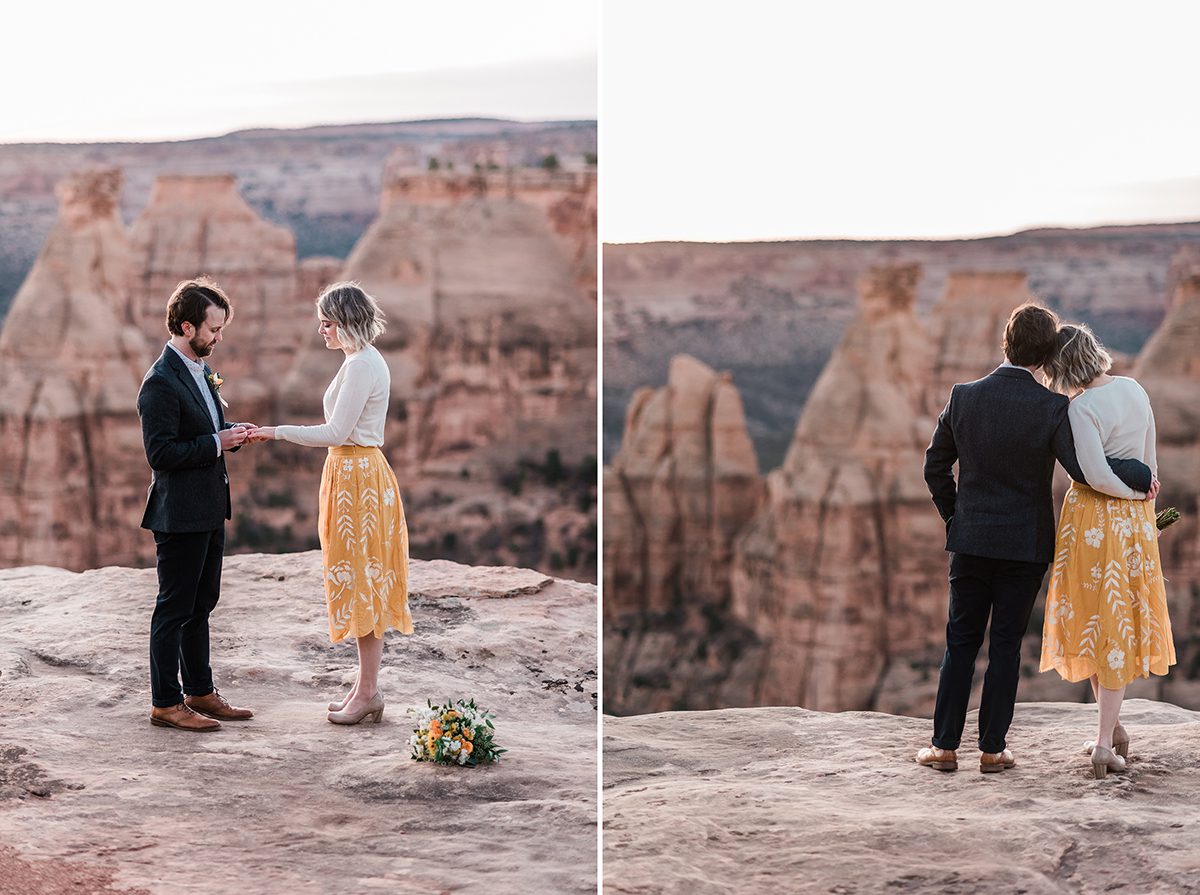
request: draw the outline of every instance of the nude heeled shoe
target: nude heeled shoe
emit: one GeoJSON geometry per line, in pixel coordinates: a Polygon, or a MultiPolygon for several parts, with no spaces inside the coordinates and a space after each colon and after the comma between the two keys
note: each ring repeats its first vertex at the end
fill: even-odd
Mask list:
{"type": "Polygon", "coordinates": [[[328,711],[333,712],[340,712],[349,700],[349,694],[340,701],[336,702],[330,702],[328,705],[328,711]]]}
{"type": "MultiPolygon", "coordinates": [[[[1123,758],[1127,758],[1129,749],[1130,739],[1128,732],[1118,723],[1114,728],[1112,740],[1113,742],[1113,751],[1123,758]]],[[[1092,754],[1097,741],[1085,741],[1084,748],[1087,754],[1092,754]]]]}
{"type": "Polygon", "coordinates": [[[334,724],[347,725],[357,724],[369,717],[377,724],[381,721],[385,705],[381,693],[377,692],[363,709],[356,713],[351,713],[344,711],[330,711],[326,718],[334,724]]]}
{"type": "Polygon", "coordinates": [[[1091,757],[1094,775],[1095,779],[1104,779],[1108,771],[1121,772],[1126,770],[1125,760],[1106,747],[1096,746],[1093,751],[1091,757]]]}

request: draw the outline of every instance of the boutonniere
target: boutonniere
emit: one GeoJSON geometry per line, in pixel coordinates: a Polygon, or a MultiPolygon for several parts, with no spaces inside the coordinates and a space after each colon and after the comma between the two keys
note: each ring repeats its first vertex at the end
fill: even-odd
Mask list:
{"type": "Polygon", "coordinates": [[[222,407],[229,408],[228,404],[220,394],[220,389],[224,382],[217,372],[209,372],[206,377],[208,384],[218,399],[222,407]]]}

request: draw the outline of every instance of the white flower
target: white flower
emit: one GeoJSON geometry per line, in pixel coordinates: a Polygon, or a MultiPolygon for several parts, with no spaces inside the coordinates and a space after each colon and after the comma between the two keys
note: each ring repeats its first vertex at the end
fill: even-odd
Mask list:
{"type": "Polygon", "coordinates": [[[1114,517],[1112,520],[1112,528],[1115,534],[1119,534],[1122,538],[1128,538],[1132,536],[1133,530],[1133,524],[1130,518],[1126,517],[1114,517]]]}
{"type": "Polygon", "coordinates": [[[1078,492],[1073,488],[1068,491],[1067,498],[1069,504],[1073,506],[1078,502],[1078,492]]]}
{"type": "Polygon", "coordinates": [[[1088,545],[1094,548],[1099,547],[1104,538],[1104,534],[1102,528],[1097,527],[1085,531],[1085,540],[1088,545]]]}
{"type": "Polygon", "coordinates": [[[1108,653],[1107,660],[1110,668],[1116,670],[1124,667],[1125,654],[1119,647],[1115,647],[1108,653]]]}
{"type": "Polygon", "coordinates": [[[1091,576],[1094,581],[1099,581],[1100,577],[1101,579],[1102,572],[1100,564],[1097,564],[1092,567],[1090,571],[1091,576]]]}
{"type": "Polygon", "coordinates": [[[1143,537],[1147,540],[1151,540],[1155,539],[1156,531],[1156,526],[1148,520],[1143,520],[1142,527],[1143,537]]]}
{"type": "Polygon", "coordinates": [[[369,466],[369,459],[366,457],[360,457],[358,464],[360,469],[367,469],[369,466]]]}
{"type": "Polygon", "coordinates": [[[1142,571],[1143,551],[1140,544],[1135,544],[1126,550],[1124,554],[1125,561],[1129,577],[1132,578],[1140,577],[1142,571]]]}
{"type": "Polygon", "coordinates": [[[348,472],[352,471],[353,467],[353,461],[349,458],[343,459],[342,468],[343,472],[348,472]]]}
{"type": "Polygon", "coordinates": [[[385,506],[392,506],[395,501],[395,494],[394,489],[388,488],[384,491],[383,498],[383,502],[385,506]]]}
{"type": "Polygon", "coordinates": [[[1155,561],[1150,559],[1146,559],[1144,563],[1144,569],[1147,575],[1153,575],[1156,567],[1155,561]]]}
{"type": "Polygon", "coordinates": [[[1073,609],[1070,604],[1069,599],[1065,599],[1056,601],[1053,614],[1057,619],[1070,619],[1074,617],[1073,609]]]}
{"type": "Polygon", "coordinates": [[[1150,659],[1148,655],[1142,658],[1143,673],[1149,675],[1149,669],[1150,659]]]}

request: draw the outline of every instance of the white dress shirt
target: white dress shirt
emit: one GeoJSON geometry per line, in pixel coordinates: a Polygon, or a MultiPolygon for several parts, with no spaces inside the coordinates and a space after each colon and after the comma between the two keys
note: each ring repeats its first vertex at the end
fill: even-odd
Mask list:
{"type": "MultiPolygon", "coordinates": [[[[212,394],[204,372],[205,363],[201,361],[194,361],[189,358],[170,341],[166,344],[182,359],[197,385],[209,411],[214,430],[219,433],[220,427],[218,414],[212,394]]],[[[214,433],[217,449],[217,457],[221,457],[222,449],[219,435],[214,433]]]]}

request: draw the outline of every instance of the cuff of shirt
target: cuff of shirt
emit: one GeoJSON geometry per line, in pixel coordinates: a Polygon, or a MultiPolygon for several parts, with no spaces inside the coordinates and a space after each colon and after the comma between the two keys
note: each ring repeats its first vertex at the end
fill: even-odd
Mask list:
{"type": "Polygon", "coordinates": [[[219,435],[214,432],[213,436],[216,442],[217,450],[217,457],[220,458],[222,454],[222,449],[219,435]]]}

